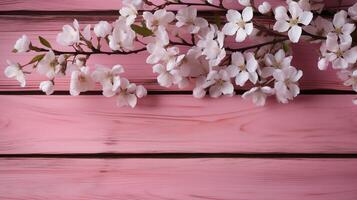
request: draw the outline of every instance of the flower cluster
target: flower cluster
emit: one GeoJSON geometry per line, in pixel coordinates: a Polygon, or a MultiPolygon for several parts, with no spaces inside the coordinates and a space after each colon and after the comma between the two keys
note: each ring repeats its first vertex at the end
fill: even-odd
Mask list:
{"type": "Polygon", "coordinates": [[[245,91],[241,97],[251,99],[257,106],[263,106],[268,96],[275,96],[278,102],[287,103],[300,93],[299,82],[304,72],[291,65],[292,60],[290,44],[303,40],[321,44],[321,55],[318,62],[319,69],[324,70],[331,64],[333,69],[338,69],[340,78],[357,92],[357,70],[356,66],[357,48],[354,44],[352,35],[355,30],[355,21],[357,17],[357,3],[347,10],[338,11],[331,20],[320,15],[324,7],[323,0],[301,0],[297,1],[287,0],[285,5],[273,8],[268,1],[255,6],[254,1],[246,0],[237,1],[245,8],[241,10],[225,8],[223,0],[190,3],[179,0],[168,0],[159,5],[143,0],[124,0],[118,19],[113,22],[101,21],[93,26],[88,24],[82,28],[76,19],[72,25],[65,25],[57,36],[56,42],[61,45],[74,48],[72,52],[55,50],[45,38],[39,37],[42,47],[35,46],[25,34],[15,44],[13,52],[19,53],[30,52],[40,53],[26,64],[9,61],[4,75],[18,80],[23,88],[26,84],[25,75],[36,71],[48,79],[40,83],[39,88],[49,96],[55,91],[55,78],[61,76],[70,75],[70,94],[74,96],[87,91],[95,89],[96,83],[100,83],[104,97],[117,96],[117,105],[135,107],[138,99],[147,95],[146,89],[141,85],[137,85],[122,76],[124,69],[119,63],[111,68],[99,65],[92,71],[86,62],[92,54],[127,55],[147,51],[149,55],[145,61],[152,66],[153,71],[157,76],[157,83],[163,87],[193,88],[193,97],[202,98],[208,95],[214,98],[222,96],[232,96],[236,94],[237,89],[245,91]],[[225,21],[220,16],[200,16],[196,6],[206,6],[225,12],[225,21]],[[275,19],[273,23],[267,23],[263,20],[264,16],[275,19]],[[178,6],[178,11],[167,10],[171,5],[178,6]],[[231,36],[237,45],[226,44],[231,36]],[[32,71],[26,71],[25,67],[32,65],[32,71]],[[103,51],[104,46],[112,51],[103,51]]]}

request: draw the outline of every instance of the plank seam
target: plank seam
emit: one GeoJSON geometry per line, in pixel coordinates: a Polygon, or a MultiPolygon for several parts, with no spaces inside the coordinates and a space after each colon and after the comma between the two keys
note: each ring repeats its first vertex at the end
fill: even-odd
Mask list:
{"type": "Polygon", "coordinates": [[[166,153],[161,153],[80,153],[58,154],[0,154],[0,158],[62,158],[85,159],[149,159],[191,159],[214,158],[237,158],[276,159],[316,159],[357,159],[357,153],[166,153]]]}
{"type": "MultiPolygon", "coordinates": [[[[301,90],[300,93],[302,95],[352,95],[357,93],[351,90],[345,90],[323,89],[312,89],[310,90],[301,90]]],[[[37,95],[41,96],[42,95],[47,95],[41,91],[37,90],[27,90],[25,91],[0,91],[0,95],[37,95]]],[[[152,91],[148,91],[148,95],[191,95],[192,91],[188,90],[176,91],[156,91],[150,90],[152,91]]],[[[81,95],[89,96],[98,95],[102,95],[102,91],[89,91],[81,93],[81,95]]],[[[56,91],[51,95],[59,96],[63,96],[70,95],[69,91],[56,91]]],[[[240,95],[247,91],[248,90],[235,90],[236,94],[240,95]]]]}

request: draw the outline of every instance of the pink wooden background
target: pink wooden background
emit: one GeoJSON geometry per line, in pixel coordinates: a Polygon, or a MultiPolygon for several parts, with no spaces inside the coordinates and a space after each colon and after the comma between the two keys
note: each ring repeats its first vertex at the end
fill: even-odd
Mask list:
{"type": "MultiPolygon", "coordinates": [[[[110,66],[120,63],[127,68],[125,76],[134,82],[143,84],[151,91],[156,91],[156,95],[150,95],[135,108],[116,108],[115,100],[97,95],[73,97],[65,95],[37,95],[38,85],[45,78],[37,75],[29,77],[27,88],[20,88],[17,82],[6,78],[2,72],[6,66],[6,58],[24,62],[30,59],[31,55],[9,53],[16,39],[25,33],[34,40],[40,34],[52,42],[64,23],[70,23],[75,16],[82,24],[93,24],[102,19],[115,20],[114,10],[120,9],[120,0],[72,0],[52,1],[40,0],[22,1],[0,0],[0,193],[0,200],[91,199],[157,199],[262,200],[299,200],[303,199],[334,200],[357,200],[357,109],[350,101],[356,96],[338,80],[333,70],[319,71],[316,66],[318,45],[305,44],[294,45],[294,65],[303,70],[304,75],[300,85],[303,93],[288,105],[279,104],[270,98],[266,107],[256,107],[240,97],[198,100],[187,94],[178,92],[165,93],[165,90],[178,91],[158,86],[150,66],[145,64],[145,53],[128,57],[93,56],[88,64],[99,63],[110,66]]],[[[57,90],[68,91],[68,77],[57,80],[57,90]]],[[[338,6],[339,1],[326,1],[328,7],[338,6]]],[[[352,5],[354,0],[343,0],[341,5],[352,5]]],[[[273,0],[274,5],[281,4],[282,0],[273,0]]],[[[240,8],[235,3],[229,7],[240,8]]]]}

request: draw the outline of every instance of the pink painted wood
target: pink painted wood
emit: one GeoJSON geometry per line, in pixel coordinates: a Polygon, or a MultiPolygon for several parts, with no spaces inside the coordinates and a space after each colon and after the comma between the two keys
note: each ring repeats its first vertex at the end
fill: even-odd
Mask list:
{"type": "MultiPolygon", "coordinates": [[[[63,25],[72,22],[74,16],[62,16],[26,17],[26,20],[21,16],[12,16],[0,18],[0,26],[8,28],[0,30],[0,64],[0,71],[3,71],[6,66],[6,60],[8,59],[24,63],[28,63],[35,54],[15,54],[10,52],[12,49],[15,41],[23,34],[29,35],[35,45],[39,45],[37,39],[38,35],[42,35],[50,41],[53,41],[53,46],[60,48],[55,43],[55,37],[63,25]]],[[[352,88],[344,86],[338,78],[333,70],[321,71],[317,69],[318,49],[318,45],[302,44],[294,45],[293,51],[294,58],[293,65],[303,70],[304,75],[301,81],[301,89],[330,89],[349,90],[352,88]]],[[[132,81],[140,84],[144,84],[149,90],[167,90],[169,89],[158,86],[156,79],[156,75],[152,73],[152,66],[145,64],[147,53],[142,53],[137,55],[123,56],[94,56],[89,60],[88,65],[94,69],[96,63],[108,66],[112,66],[116,64],[121,64],[127,69],[124,75],[132,81]]],[[[46,77],[37,75],[29,75],[27,83],[27,87],[23,88],[19,87],[19,83],[14,80],[6,78],[4,74],[0,72],[0,91],[23,90],[38,90],[38,86],[41,81],[46,80],[46,77]]],[[[82,17],[77,18],[84,24],[95,24],[99,19],[115,20],[116,16],[90,17],[82,17]]],[[[56,78],[56,90],[68,90],[69,86],[69,78],[56,78]]],[[[98,84],[96,90],[101,89],[98,84]]],[[[169,90],[177,90],[177,88],[172,88],[169,90]]]]}
{"type": "Polygon", "coordinates": [[[357,160],[339,159],[318,159],[314,160],[306,159],[295,160],[287,159],[113,159],[0,159],[0,199],[33,200],[43,200],[47,199],[66,200],[70,199],[83,200],[111,199],[140,200],[188,199],[193,200],[234,200],[238,199],[267,200],[299,200],[303,199],[314,200],[357,200],[357,160]]]}
{"type": "Polygon", "coordinates": [[[115,107],[115,98],[107,98],[99,96],[82,96],[78,97],[62,96],[0,96],[0,154],[39,153],[98,153],[105,152],[128,153],[173,152],[201,152],[272,153],[276,152],[287,153],[357,153],[357,111],[350,101],[354,97],[350,95],[326,95],[300,96],[293,102],[287,105],[277,104],[272,98],[266,107],[259,108],[238,97],[214,99],[195,99],[188,95],[159,95],[148,97],[139,103],[138,107],[134,109],[115,107]]]}
{"type": "MultiPolygon", "coordinates": [[[[0,11],[6,11],[13,10],[11,11],[28,10],[33,10],[56,11],[72,10],[83,11],[113,10],[118,9],[122,6],[121,1],[115,0],[107,0],[103,2],[95,0],[64,0],[60,1],[36,0],[27,1],[25,0],[19,0],[15,1],[7,0],[2,0],[0,3],[0,11]]],[[[342,6],[347,5],[352,5],[354,2],[354,0],[343,0],[339,1],[333,0],[325,0],[326,6],[332,8],[337,6],[341,3],[342,6]]],[[[232,3],[225,3],[225,6],[229,8],[234,8],[238,9],[243,8],[236,1],[232,1],[232,3]]],[[[267,0],[274,6],[283,4],[286,2],[283,0],[267,0]]],[[[152,0],[150,1],[158,4],[163,2],[163,0],[152,0]]],[[[255,0],[256,5],[261,4],[264,0],[255,0]]],[[[202,2],[199,0],[191,0],[189,1],[183,1],[186,2],[202,2]]]]}

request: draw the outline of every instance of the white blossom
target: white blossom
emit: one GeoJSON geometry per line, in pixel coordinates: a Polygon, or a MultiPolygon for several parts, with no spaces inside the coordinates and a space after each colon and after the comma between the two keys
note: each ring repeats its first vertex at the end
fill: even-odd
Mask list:
{"type": "Polygon", "coordinates": [[[264,1],[263,3],[258,6],[258,11],[262,14],[266,14],[270,12],[271,10],[271,4],[268,2],[264,1]]]}
{"type": "Polygon", "coordinates": [[[247,36],[251,34],[253,31],[253,24],[251,21],[253,17],[253,11],[252,7],[246,7],[242,12],[242,14],[235,10],[228,10],[226,17],[228,21],[224,26],[222,30],[223,33],[227,35],[232,35],[236,34],[235,40],[238,42],[241,42],[245,40],[247,36]]]}
{"type": "Polygon", "coordinates": [[[252,98],[253,103],[258,106],[264,106],[266,102],[266,98],[271,95],[274,94],[274,90],[268,86],[265,86],[261,87],[254,87],[249,90],[250,91],[245,92],[242,96],[244,99],[251,98],[252,98]]]}
{"type": "Polygon", "coordinates": [[[53,79],[56,75],[60,71],[62,67],[58,62],[54,53],[51,49],[50,51],[46,53],[46,54],[37,65],[37,71],[41,74],[46,75],[49,79],[53,79]]]}
{"type": "Polygon", "coordinates": [[[207,33],[205,37],[198,41],[197,46],[201,48],[202,50],[202,55],[205,55],[207,60],[209,60],[209,65],[211,66],[215,66],[219,64],[223,59],[226,55],[226,52],[224,48],[224,34],[216,29],[218,28],[216,27],[211,25],[210,27],[210,31],[207,33]]]}
{"type": "Polygon", "coordinates": [[[15,48],[16,52],[21,53],[26,52],[30,50],[30,45],[31,43],[29,38],[25,35],[22,36],[22,37],[17,40],[14,46],[14,50],[15,48]]]}
{"type": "Polygon", "coordinates": [[[308,11],[304,11],[300,8],[299,4],[293,1],[288,4],[291,17],[288,16],[286,8],[282,6],[277,7],[275,10],[275,19],[277,20],[273,27],[274,30],[280,32],[284,32],[288,31],[288,35],[290,40],[294,43],[298,42],[302,32],[302,28],[298,24],[302,24],[306,26],[310,23],[313,17],[313,16],[312,12],[308,11]]]}
{"type": "Polygon", "coordinates": [[[103,89],[103,95],[106,96],[110,96],[110,93],[115,92],[120,86],[120,77],[119,75],[124,72],[124,68],[120,65],[116,65],[111,69],[107,68],[109,67],[101,66],[97,66],[96,70],[92,73],[92,75],[93,79],[101,84],[103,89]]]}
{"type": "Polygon", "coordinates": [[[344,85],[347,86],[352,86],[352,88],[356,93],[357,91],[357,69],[353,69],[355,70],[343,70],[338,74],[340,78],[344,81],[344,85]]]}
{"type": "Polygon", "coordinates": [[[286,68],[290,66],[292,58],[292,56],[287,56],[286,58],[285,51],[282,49],[281,49],[275,53],[275,55],[269,53],[264,56],[264,62],[266,66],[267,67],[262,68],[261,72],[261,76],[264,78],[266,78],[270,76],[272,76],[275,71],[275,70],[280,69],[286,68]]]}
{"type": "Polygon", "coordinates": [[[206,89],[208,88],[209,93],[210,97],[216,98],[222,95],[233,95],[234,91],[234,87],[232,83],[230,78],[232,75],[227,71],[223,69],[222,69],[218,71],[214,70],[210,71],[206,78],[202,78],[196,82],[196,86],[193,92],[194,92],[194,97],[199,98],[203,98],[206,93],[206,89]]]}
{"type": "Polygon", "coordinates": [[[123,4],[127,6],[133,6],[137,9],[141,9],[143,5],[144,1],[143,3],[143,0],[123,0],[123,4]]]}
{"type": "MultiPolygon", "coordinates": [[[[304,27],[303,29],[307,32],[311,34],[323,37],[326,37],[328,33],[334,30],[334,28],[332,22],[320,16],[319,16],[314,20],[312,21],[310,25],[304,27]]],[[[318,40],[319,43],[322,40],[318,40]]]]}
{"type": "Polygon", "coordinates": [[[289,65],[289,67],[277,70],[273,73],[273,76],[276,81],[275,82],[274,87],[276,94],[276,96],[279,102],[286,103],[290,100],[291,100],[295,97],[300,93],[300,90],[297,84],[297,81],[302,77],[303,73],[301,70],[295,70],[297,69],[289,65]]]}
{"type": "Polygon", "coordinates": [[[54,86],[52,81],[42,81],[39,86],[39,87],[42,91],[46,93],[46,95],[51,95],[54,91],[54,86]]]}
{"type": "Polygon", "coordinates": [[[250,0],[238,0],[239,4],[243,5],[241,6],[247,6],[245,7],[250,6],[251,6],[251,4],[250,0]]]}
{"type": "Polygon", "coordinates": [[[201,17],[197,17],[197,9],[193,7],[189,6],[190,7],[181,8],[178,12],[176,16],[177,21],[176,24],[177,27],[183,27],[183,26],[187,28],[189,33],[193,34],[198,33],[200,29],[208,26],[208,21],[201,17]]]}
{"type": "Polygon", "coordinates": [[[70,93],[72,96],[76,96],[83,92],[93,89],[95,85],[95,83],[91,76],[90,72],[89,67],[82,67],[78,70],[73,71],[71,75],[70,86],[70,93]]]}
{"type": "MultiPolygon", "coordinates": [[[[334,32],[339,36],[343,35],[345,37],[351,37],[350,35],[355,29],[355,25],[351,23],[348,23],[347,15],[348,15],[346,11],[342,10],[340,11],[334,15],[333,22],[332,20],[334,27],[334,32]]],[[[352,38],[351,39],[352,41],[352,38]]]]}
{"type": "Polygon", "coordinates": [[[126,19],[126,24],[129,25],[130,25],[134,23],[138,13],[136,9],[133,5],[127,5],[129,6],[125,6],[121,8],[119,12],[121,15],[122,16],[126,19]]]}
{"type": "Polygon", "coordinates": [[[339,37],[342,41],[338,42],[338,38],[336,34],[332,33],[329,33],[327,37],[326,44],[323,44],[320,48],[320,49],[322,56],[319,60],[318,65],[319,69],[323,70],[326,69],[329,63],[332,62],[332,67],[335,69],[344,69],[348,68],[349,64],[353,64],[356,63],[357,57],[357,46],[356,46],[352,48],[351,47],[352,42],[348,36],[344,35],[342,35],[339,37]]]}
{"type": "Polygon", "coordinates": [[[64,25],[62,31],[62,32],[57,35],[57,43],[64,46],[70,46],[76,44],[78,44],[80,40],[80,29],[78,21],[75,19],[73,23],[73,27],[69,25],[64,25]]]}
{"type": "Polygon", "coordinates": [[[256,71],[258,66],[258,63],[254,56],[253,52],[248,52],[243,54],[239,52],[234,52],[231,57],[232,61],[230,66],[228,66],[227,70],[231,76],[231,77],[235,77],[235,81],[237,85],[242,86],[246,83],[247,80],[249,80],[254,84],[256,83],[258,79],[258,75],[256,71]]]}
{"type": "Polygon", "coordinates": [[[21,87],[25,87],[26,85],[25,75],[24,74],[21,67],[18,63],[15,63],[9,60],[7,60],[7,62],[8,66],[5,69],[4,73],[7,78],[13,78],[17,80],[20,84],[21,87]]]}
{"type": "Polygon", "coordinates": [[[136,86],[136,84],[132,83],[131,83],[125,78],[121,78],[120,81],[120,85],[115,92],[116,93],[112,93],[112,96],[116,95],[117,97],[117,105],[118,107],[129,106],[133,108],[136,106],[137,102],[137,98],[141,98],[145,96],[146,96],[147,92],[145,88],[142,86],[136,86]]]}
{"type": "Polygon", "coordinates": [[[149,28],[151,30],[155,30],[160,26],[167,27],[168,24],[172,22],[175,18],[175,17],[174,13],[170,12],[165,11],[167,10],[162,9],[155,11],[153,15],[151,12],[144,12],[143,15],[144,21],[145,19],[146,27],[149,28]]]}
{"type": "Polygon", "coordinates": [[[354,5],[349,8],[348,9],[348,13],[352,20],[357,21],[357,1],[354,5]]]}
{"type": "Polygon", "coordinates": [[[109,42],[109,46],[112,50],[119,51],[129,50],[133,50],[134,46],[134,40],[136,36],[135,32],[131,29],[131,27],[126,24],[126,20],[124,18],[120,18],[114,23],[113,27],[114,27],[112,35],[108,35],[109,42]]]}
{"type": "Polygon", "coordinates": [[[94,32],[97,37],[104,38],[110,34],[111,34],[112,28],[111,24],[110,24],[106,21],[100,21],[99,23],[94,26],[94,32]]]}

